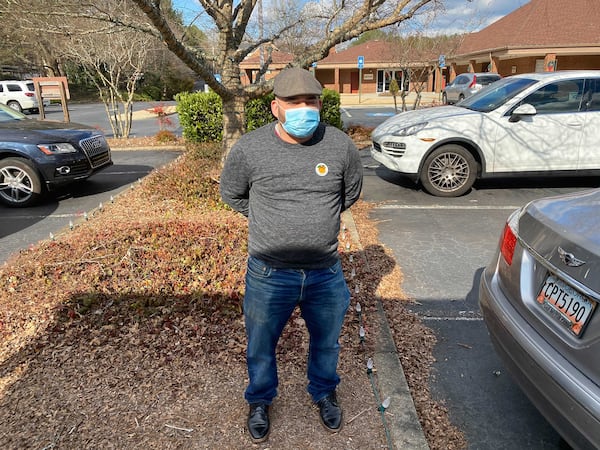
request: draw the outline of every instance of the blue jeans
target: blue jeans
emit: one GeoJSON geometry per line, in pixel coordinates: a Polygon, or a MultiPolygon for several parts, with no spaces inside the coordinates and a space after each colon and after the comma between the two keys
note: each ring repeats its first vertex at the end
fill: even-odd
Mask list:
{"type": "Polygon", "coordinates": [[[276,362],[276,346],[283,329],[297,304],[298,304],[310,336],[307,370],[308,383],[307,390],[315,403],[336,389],[340,379],[336,371],[340,348],[338,340],[350,299],[350,294],[344,278],[341,261],[326,269],[309,270],[273,268],[257,258],[250,257],[248,261],[244,302],[244,313],[247,338],[247,365],[250,381],[245,393],[245,398],[248,403],[261,403],[270,404],[277,394],[278,380],[276,362]]]}

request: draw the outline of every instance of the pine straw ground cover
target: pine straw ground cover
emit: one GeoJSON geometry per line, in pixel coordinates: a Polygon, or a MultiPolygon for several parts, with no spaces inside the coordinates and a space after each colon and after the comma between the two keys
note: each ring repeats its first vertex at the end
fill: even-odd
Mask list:
{"type": "Polygon", "coordinates": [[[0,269],[0,448],[5,449],[228,449],[251,448],[294,449],[372,449],[388,447],[386,436],[366,371],[366,360],[374,353],[369,336],[375,332],[373,314],[379,297],[383,302],[428,442],[433,449],[465,448],[462,434],[450,424],[445,408],[431,399],[427,385],[434,335],[405,309],[400,286],[401,274],[389,252],[378,243],[376,229],[368,218],[369,205],[360,202],[351,210],[361,238],[362,251],[341,231],[340,250],[348,283],[353,292],[352,307],[360,302],[367,339],[359,340],[359,319],[353,308],[349,311],[341,338],[340,373],[343,379],[338,392],[345,411],[345,427],[336,436],[323,431],[305,388],[306,331],[297,312],[286,328],[278,349],[280,389],[272,411],[272,432],[268,443],[251,445],[245,427],[247,408],[242,395],[247,380],[244,358],[245,338],[241,308],[246,254],[246,220],[220,203],[217,184],[218,162],[202,156],[202,148],[189,149],[179,159],[149,176],[71,230],[16,255],[0,269]]]}

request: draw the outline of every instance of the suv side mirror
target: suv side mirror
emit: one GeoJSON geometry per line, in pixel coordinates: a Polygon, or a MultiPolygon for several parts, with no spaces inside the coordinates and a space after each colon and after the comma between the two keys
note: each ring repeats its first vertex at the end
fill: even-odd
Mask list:
{"type": "Polygon", "coordinates": [[[517,107],[512,113],[509,119],[509,122],[518,122],[524,116],[532,116],[537,114],[537,110],[530,104],[526,103],[517,107]]]}

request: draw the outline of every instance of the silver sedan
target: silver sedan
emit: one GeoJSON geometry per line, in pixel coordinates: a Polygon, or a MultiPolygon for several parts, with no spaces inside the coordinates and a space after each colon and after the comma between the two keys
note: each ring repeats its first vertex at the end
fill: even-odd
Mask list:
{"type": "Polygon", "coordinates": [[[600,314],[597,310],[600,297],[600,194],[600,189],[536,200],[516,211],[508,218],[494,258],[482,274],[479,295],[480,306],[494,346],[516,381],[532,402],[571,446],[583,449],[600,449],[600,314]]]}

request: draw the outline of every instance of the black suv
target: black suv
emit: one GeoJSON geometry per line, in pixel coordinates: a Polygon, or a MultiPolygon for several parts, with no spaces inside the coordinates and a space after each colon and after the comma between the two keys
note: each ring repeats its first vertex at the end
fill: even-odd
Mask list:
{"type": "Polygon", "coordinates": [[[27,118],[22,114],[10,108],[0,104],[0,202],[12,207],[23,207],[32,205],[40,199],[46,191],[51,190],[59,185],[87,178],[97,171],[112,165],[111,152],[108,144],[103,134],[94,128],[79,124],[42,121],[27,118]]]}

